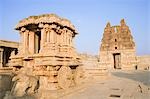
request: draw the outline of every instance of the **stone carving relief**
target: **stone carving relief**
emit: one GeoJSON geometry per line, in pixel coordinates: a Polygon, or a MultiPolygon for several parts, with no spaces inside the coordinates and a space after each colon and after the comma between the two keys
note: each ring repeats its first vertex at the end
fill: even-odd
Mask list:
{"type": "Polygon", "coordinates": [[[19,97],[29,94],[31,94],[35,93],[38,87],[38,78],[34,76],[28,75],[27,76],[27,71],[26,70],[22,68],[23,69],[19,70],[19,73],[15,76],[14,76],[12,80],[14,83],[13,87],[11,91],[11,95],[12,94],[16,96],[20,96],[19,97]]]}

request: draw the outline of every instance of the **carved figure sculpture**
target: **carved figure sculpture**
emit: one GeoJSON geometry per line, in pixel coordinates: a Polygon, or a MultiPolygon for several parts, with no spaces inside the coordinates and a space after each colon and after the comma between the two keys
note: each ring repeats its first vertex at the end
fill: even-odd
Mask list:
{"type": "Polygon", "coordinates": [[[12,81],[14,81],[15,82],[12,89],[11,93],[16,96],[19,96],[20,97],[26,94],[30,94],[35,93],[36,88],[38,84],[38,79],[36,77],[32,76],[26,74],[25,71],[23,71],[17,75],[13,77],[12,81]]]}

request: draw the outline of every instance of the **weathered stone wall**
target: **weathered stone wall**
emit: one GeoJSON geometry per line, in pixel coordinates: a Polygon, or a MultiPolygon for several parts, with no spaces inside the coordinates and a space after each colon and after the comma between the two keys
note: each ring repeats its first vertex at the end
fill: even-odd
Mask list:
{"type": "Polygon", "coordinates": [[[138,64],[137,65],[137,69],[140,70],[150,70],[150,55],[146,55],[142,56],[137,56],[138,64]]]}
{"type": "Polygon", "coordinates": [[[108,74],[108,72],[105,67],[102,66],[98,59],[98,56],[96,56],[88,54],[80,54],[80,55],[82,62],[83,67],[85,70],[85,71],[87,78],[91,79],[92,77],[94,80],[103,79],[101,78],[106,78],[108,74]]]}

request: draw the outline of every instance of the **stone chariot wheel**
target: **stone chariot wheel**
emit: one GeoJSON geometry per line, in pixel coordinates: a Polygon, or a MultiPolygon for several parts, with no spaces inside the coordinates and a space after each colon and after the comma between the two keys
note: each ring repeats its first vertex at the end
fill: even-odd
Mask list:
{"type": "Polygon", "coordinates": [[[63,66],[59,69],[58,74],[58,82],[59,86],[63,89],[66,89],[70,87],[72,82],[72,73],[71,68],[66,66],[63,66]]]}
{"type": "Polygon", "coordinates": [[[83,83],[85,78],[85,71],[80,65],[78,68],[77,66],[74,76],[74,80],[76,85],[79,85],[83,83]]]}

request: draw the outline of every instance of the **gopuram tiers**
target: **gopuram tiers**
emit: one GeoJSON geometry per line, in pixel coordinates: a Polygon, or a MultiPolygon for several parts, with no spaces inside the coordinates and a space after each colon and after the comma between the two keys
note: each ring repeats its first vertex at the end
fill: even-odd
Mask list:
{"type": "Polygon", "coordinates": [[[135,49],[135,44],[132,37],[131,32],[129,28],[126,24],[124,20],[125,19],[122,19],[119,26],[110,26],[112,25],[108,22],[104,30],[103,37],[101,42],[100,51],[99,57],[101,65],[106,67],[107,68],[111,70],[116,69],[129,69],[127,70],[135,69],[136,67],[137,62],[136,58],[135,49]]]}
{"type": "MultiPolygon", "coordinates": [[[[54,14],[46,14],[42,15],[36,16],[31,16],[20,21],[17,25],[15,29],[19,31],[21,37],[17,55],[13,54],[11,55],[9,65],[13,67],[16,74],[17,76],[20,72],[24,72],[26,75],[37,76],[39,79],[39,89],[37,90],[51,90],[66,89],[73,85],[80,83],[80,69],[80,59],[77,54],[73,43],[73,38],[78,34],[74,27],[69,20],[60,17],[54,14]]],[[[25,91],[21,92],[18,92],[19,94],[24,92],[25,91]]],[[[17,92],[17,89],[13,89],[16,90],[17,92]]]]}

